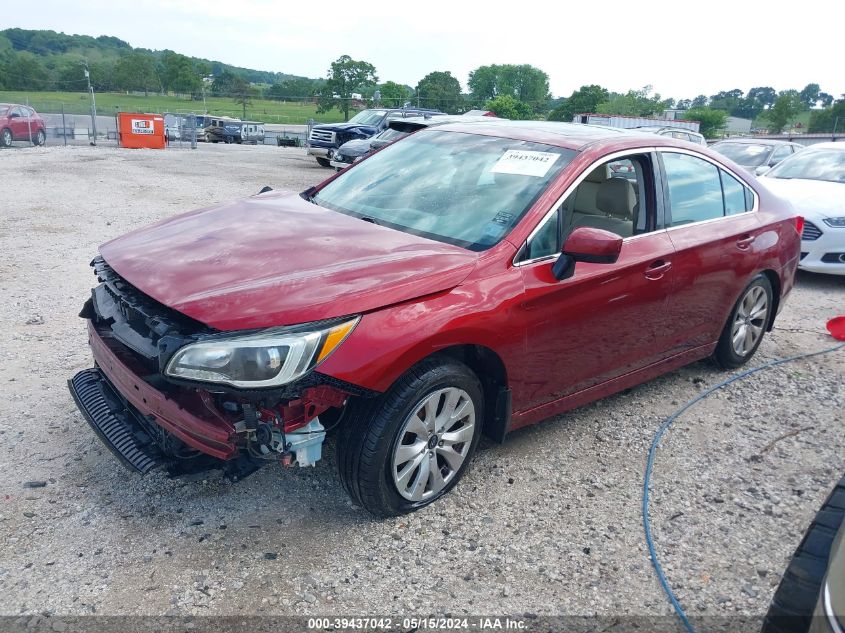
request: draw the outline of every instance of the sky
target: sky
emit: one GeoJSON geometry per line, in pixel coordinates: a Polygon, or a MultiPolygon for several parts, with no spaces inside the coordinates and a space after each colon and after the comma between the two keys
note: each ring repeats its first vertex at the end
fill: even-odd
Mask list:
{"type": "Polygon", "coordinates": [[[330,63],[343,54],[375,64],[379,78],[413,86],[430,71],[449,71],[466,87],[468,73],[479,66],[496,63],[531,64],[548,73],[552,95],[565,96],[584,84],[598,84],[619,93],[649,85],[664,98],[692,98],[731,89],[770,86],[780,90],[819,83],[822,90],[839,97],[845,90],[845,74],[842,70],[842,41],[826,25],[845,24],[845,1],[805,0],[799,4],[754,0],[711,0],[707,2],[647,1],[566,3],[562,1],[387,2],[352,0],[289,4],[267,0],[180,0],[146,0],[141,3],[122,0],[84,0],[79,4],[61,0],[38,0],[38,11],[25,11],[16,16],[7,11],[3,17],[8,26],[83,34],[116,36],[137,47],[172,50],[233,65],[324,78],[330,63]]]}

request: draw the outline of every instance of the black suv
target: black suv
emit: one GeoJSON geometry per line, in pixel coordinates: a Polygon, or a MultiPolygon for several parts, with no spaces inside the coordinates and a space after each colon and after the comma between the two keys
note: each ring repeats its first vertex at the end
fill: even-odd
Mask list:
{"type": "Polygon", "coordinates": [[[342,144],[354,139],[367,139],[386,129],[390,120],[407,117],[435,116],[445,114],[437,110],[414,108],[393,109],[385,108],[374,108],[360,111],[347,122],[341,123],[316,125],[311,129],[307,143],[307,153],[316,157],[318,163],[324,167],[329,167],[331,159],[334,153],[342,144]]]}

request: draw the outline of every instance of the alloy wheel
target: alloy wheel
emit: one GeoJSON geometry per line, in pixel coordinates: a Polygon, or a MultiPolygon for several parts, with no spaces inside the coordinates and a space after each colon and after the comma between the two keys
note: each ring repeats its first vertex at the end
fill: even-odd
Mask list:
{"type": "Polygon", "coordinates": [[[466,391],[451,387],[438,390],[428,395],[416,405],[402,426],[394,449],[391,467],[394,483],[399,494],[410,501],[424,501],[439,494],[458,474],[470,450],[475,430],[475,407],[472,399],[466,391]]]}
{"type": "Polygon", "coordinates": [[[744,357],[752,352],[762,335],[766,326],[769,308],[768,296],[764,288],[756,284],[748,289],[737,307],[731,335],[731,339],[734,352],[740,357],[744,357]]]}

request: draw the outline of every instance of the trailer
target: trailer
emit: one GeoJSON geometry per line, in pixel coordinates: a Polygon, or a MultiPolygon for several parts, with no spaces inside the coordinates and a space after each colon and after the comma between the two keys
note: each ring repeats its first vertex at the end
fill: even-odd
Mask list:
{"type": "Polygon", "coordinates": [[[651,127],[656,126],[678,128],[699,132],[699,121],[679,119],[666,119],[650,117],[639,117],[619,115],[611,115],[591,113],[580,113],[573,116],[572,122],[577,123],[593,125],[628,129],[642,127],[651,127]]]}

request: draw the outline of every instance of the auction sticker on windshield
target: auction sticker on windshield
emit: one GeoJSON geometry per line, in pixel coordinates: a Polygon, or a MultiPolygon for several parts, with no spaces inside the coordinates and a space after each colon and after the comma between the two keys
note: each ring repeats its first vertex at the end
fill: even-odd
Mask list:
{"type": "Polygon", "coordinates": [[[497,173],[544,177],[560,155],[556,153],[521,150],[507,150],[491,169],[491,173],[497,173]]]}

